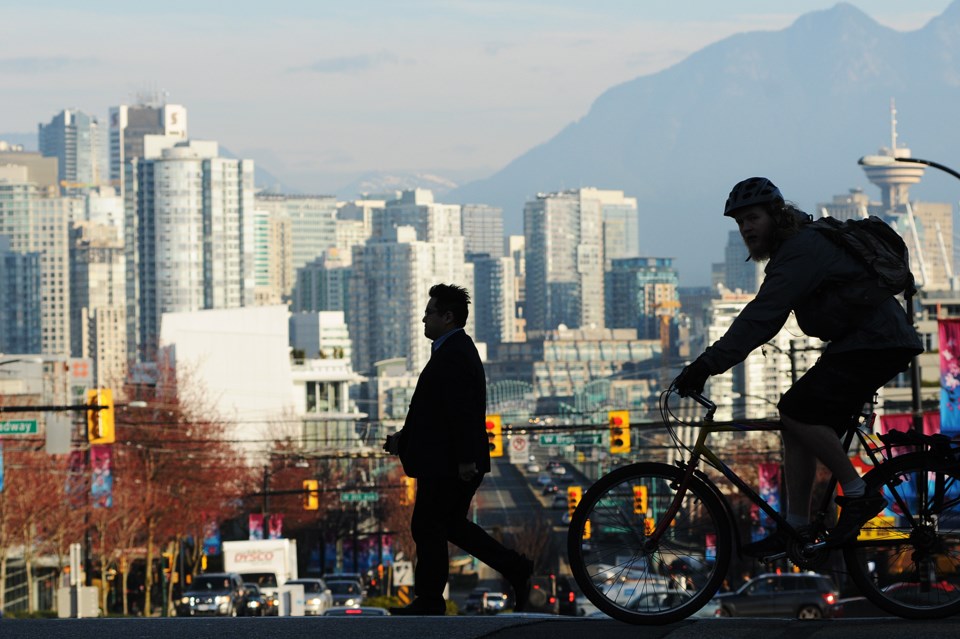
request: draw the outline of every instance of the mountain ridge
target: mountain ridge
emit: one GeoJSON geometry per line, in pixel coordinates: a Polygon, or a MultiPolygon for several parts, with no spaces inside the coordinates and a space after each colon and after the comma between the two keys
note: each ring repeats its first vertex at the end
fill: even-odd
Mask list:
{"type": "Polygon", "coordinates": [[[728,190],[739,178],[767,174],[788,196],[807,208],[857,186],[878,197],[856,164],[857,158],[889,143],[889,99],[897,99],[901,133],[918,156],[947,162],[955,155],[958,138],[952,126],[960,101],[960,0],[918,30],[903,32],[881,25],[863,11],[847,3],[803,15],[783,30],[736,34],[697,51],[669,68],[613,86],[598,96],[584,116],[562,128],[556,135],[522,154],[488,178],[463,185],[446,196],[449,202],[484,202],[504,207],[507,232],[522,232],[522,205],[538,193],[582,186],[617,189],[637,198],[641,216],[641,250],[648,255],[676,257],[683,282],[707,283],[710,263],[721,259],[728,226],[720,214],[728,190]]]}

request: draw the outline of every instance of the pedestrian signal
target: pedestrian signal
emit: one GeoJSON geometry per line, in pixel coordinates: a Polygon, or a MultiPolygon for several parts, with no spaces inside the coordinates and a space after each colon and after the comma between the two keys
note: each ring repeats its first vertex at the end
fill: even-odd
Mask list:
{"type": "Polygon", "coordinates": [[[88,389],[86,395],[86,405],[91,408],[86,411],[87,421],[88,443],[93,444],[111,444],[115,442],[115,427],[114,404],[111,389],[88,389]]]}
{"type": "Polygon", "coordinates": [[[319,482],[315,479],[307,479],[302,482],[303,492],[303,510],[319,510],[319,482]]]}
{"type": "Polygon", "coordinates": [[[611,454],[623,453],[627,453],[631,451],[630,434],[630,420],[629,411],[625,410],[608,411],[608,418],[610,434],[610,444],[609,449],[611,454]]]}
{"type": "Polygon", "coordinates": [[[499,457],[503,456],[502,423],[500,415],[486,415],[486,429],[489,445],[490,457],[499,457]]]}

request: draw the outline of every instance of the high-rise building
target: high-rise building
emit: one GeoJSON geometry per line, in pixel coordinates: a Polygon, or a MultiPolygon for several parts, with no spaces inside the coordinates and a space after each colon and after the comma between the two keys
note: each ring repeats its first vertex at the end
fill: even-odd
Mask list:
{"type": "MultiPolygon", "coordinates": [[[[41,255],[37,252],[23,252],[11,250],[11,239],[0,233],[0,307],[0,352],[15,353],[41,353],[41,255]]],[[[0,194],[5,190],[0,184],[0,194]]]]}
{"type": "Polygon", "coordinates": [[[70,306],[68,230],[71,221],[83,217],[83,199],[77,198],[47,197],[47,192],[28,180],[29,170],[25,165],[0,165],[0,234],[10,238],[10,250],[21,253],[39,253],[41,278],[41,315],[40,320],[41,352],[46,355],[67,356],[70,351],[70,335],[69,312],[70,306]]]}
{"type": "Polygon", "coordinates": [[[636,199],[631,197],[624,197],[623,191],[611,191],[597,190],[596,193],[601,201],[603,216],[603,238],[605,267],[609,271],[613,259],[623,259],[640,257],[639,228],[639,217],[636,199]]]}
{"type": "Polygon", "coordinates": [[[167,104],[162,96],[154,95],[142,95],[136,105],[123,105],[109,108],[110,126],[110,184],[124,193],[127,183],[125,166],[134,159],[146,157],[145,148],[145,136],[168,136],[177,141],[187,140],[187,109],[181,105],[167,104]]]}
{"type": "Polygon", "coordinates": [[[490,344],[495,343],[517,341],[515,284],[513,257],[492,257],[485,254],[467,254],[474,271],[472,292],[474,321],[476,329],[476,340],[490,344]]]}
{"type": "Polygon", "coordinates": [[[721,282],[726,288],[732,291],[740,291],[746,293],[756,293],[763,279],[765,264],[749,259],[749,253],[738,231],[729,231],[727,242],[724,251],[723,275],[721,282]]]}
{"type": "Polygon", "coordinates": [[[336,224],[337,202],[333,196],[317,195],[291,195],[257,194],[256,205],[258,209],[267,211],[275,218],[288,218],[290,227],[292,271],[294,272],[319,257],[326,249],[336,246],[337,236],[336,224]]]}
{"type": "Polygon", "coordinates": [[[523,342],[526,338],[525,299],[526,295],[526,269],[525,246],[525,237],[521,235],[511,235],[506,240],[508,256],[513,259],[514,271],[513,281],[515,305],[515,335],[511,341],[523,342]]]}
{"type": "Polygon", "coordinates": [[[56,157],[58,161],[58,180],[65,194],[75,194],[100,185],[101,177],[102,132],[99,121],[94,117],[80,111],[67,109],[54,116],[50,123],[39,125],[38,139],[40,153],[46,157],[56,157]]]}
{"type": "Polygon", "coordinates": [[[501,208],[483,204],[466,204],[462,206],[461,217],[462,234],[465,242],[465,250],[467,254],[486,254],[493,258],[503,257],[504,249],[503,214],[501,208]]]}
{"type": "Polygon", "coordinates": [[[148,362],[156,349],[162,313],[234,308],[254,305],[254,196],[253,161],[219,158],[216,142],[185,141],[161,150],[159,154],[128,163],[130,191],[126,195],[136,205],[128,212],[126,230],[128,353],[148,362]]]}
{"type": "MultiPolygon", "coordinates": [[[[422,319],[431,286],[440,282],[470,287],[472,275],[464,261],[464,241],[460,231],[460,206],[435,203],[431,191],[418,189],[403,192],[397,200],[387,202],[383,209],[373,209],[373,236],[364,244],[353,248],[353,267],[349,295],[349,326],[354,349],[354,369],[360,372],[372,371],[378,361],[405,356],[409,370],[420,371],[429,359],[430,343],[423,335],[422,319]]],[[[468,319],[467,332],[473,333],[473,312],[468,319]]]]}
{"type": "Polygon", "coordinates": [[[254,211],[254,256],[255,304],[259,306],[279,304],[288,300],[292,292],[294,275],[292,253],[292,236],[291,221],[288,216],[275,214],[270,211],[259,208],[254,211]]]}
{"type": "Polygon", "coordinates": [[[661,339],[670,344],[670,331],[675,332],[676,317],[681,309],[677,290],[679,277],[672,258],[643,257],[639,258],[615,259],[606,275],[606,286],[607,328],[635,328],[639,339],[661,339]]]}
{"type": "Polygon", "coordinates": [[[70,265],[71,277],[71,353],[73,357],[91,358],[94,368],[94,379],[98,387],[120,389],[126,376],[127,350],[125,263],[123,243],[117,227],[91,222],[77,222],[71,228],[70,265]]]}
{"type": "Polygon", "coordinates": [[[604,328],[604,275],[603,214],[604,193],[592,188],[537,195],[535,200],[526,203],[524,210],[524,223],[526,270],[525,310],[527,332],[553,330],[562,325],[571,328],[604,328]]]}
{"type": "Polygon", "coordinates": [[[339,248],[332,248],[312,262],[297,270],[297,278],[292,301],[293,313],[332,311],[346,311],[348,307],[348,295],[351,272],[349,260],[339,248]]]}

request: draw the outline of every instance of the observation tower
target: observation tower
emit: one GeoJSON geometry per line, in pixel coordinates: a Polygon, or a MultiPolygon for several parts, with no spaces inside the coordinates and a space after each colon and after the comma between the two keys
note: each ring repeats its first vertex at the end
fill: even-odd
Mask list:
{"type": "MultiPolygon", "coordinates": [[[[881,190],[884,209],[891,212],[895,211],[899,207],[907,204],[909,200],[909,187],[920,182],[925,169],[924,165],[913,163],[901,163],[895,162],[888,165],[876,166],[863,165],[863,169],[870,182],[878,186],[881,190]]],[[[884,147],[879,150],[879,155],[897,158],[911,158],[911,149],[904,147],[898,147],[896,126],[897,126],[895,102],[891,101],[891,144],[889,148],[884,147]]]]}

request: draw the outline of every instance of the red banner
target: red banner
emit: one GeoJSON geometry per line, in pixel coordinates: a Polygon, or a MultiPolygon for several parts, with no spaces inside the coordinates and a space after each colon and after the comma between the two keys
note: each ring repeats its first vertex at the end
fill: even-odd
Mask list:
{"type": "Polygon", "coordinates": [[[249,540],[260,540],[264,539],[264,514],[252,513],[249,516],[249,540]]]}
{"type": "Polygon", "coordinates": [[[942,430],[950,435],[960,432],[960,319],[939,319],[938,324],[938,329],[940,364],[940,411],[942,430]]]}

